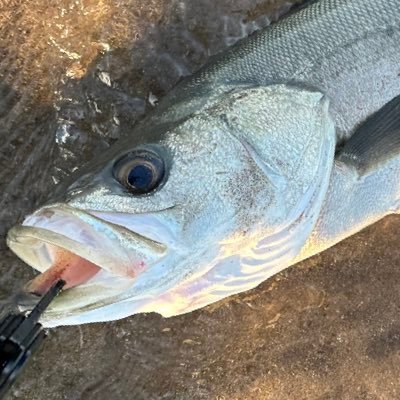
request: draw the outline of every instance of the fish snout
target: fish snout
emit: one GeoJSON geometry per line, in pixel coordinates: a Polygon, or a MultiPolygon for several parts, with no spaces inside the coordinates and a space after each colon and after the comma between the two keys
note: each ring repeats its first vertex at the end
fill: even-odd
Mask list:
{"type": "Polygon", "coordinates": [[[25,262],[42,273],[39,277],[33,281],[33,287],[35,291],[42,292],[56,280],[61,278],[67,281],[66,288],[76,286],[89,280],[101,271],[116,276],[132,280],[139,274],[163,258],[166,252],[166,246],[130,230],[103,220],[85,211],[58,204],[44,207],[26,218],[21,225],[16,226],[10,230],[7,239],[10,249],[25,262]]]}

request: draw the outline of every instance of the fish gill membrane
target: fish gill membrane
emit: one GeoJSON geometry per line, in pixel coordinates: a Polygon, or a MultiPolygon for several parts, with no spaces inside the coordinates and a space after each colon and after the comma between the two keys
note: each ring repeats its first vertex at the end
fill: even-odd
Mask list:
{"type": "Polygon", "coordinates": [[[30,284],[31,291],[42,292],[57,278],[65,277],[69,288],[56,299],[41,321],[48,327],[118,319],[140,312],[157,312],[167,317],[191,311],[233,294],[250,289],[277,272],[332,245],[390,213],[398,212],[400,163],[398,101],[384,107],[400,93],[398,73],[400,2],[365,1],[355,0],[321,0],[237,45],[229,53],[217,57],[206,67],[179,85],[135,128],[130,137],[122,140],[79,172],[76,182],[60,185],[51,202],[28,217],[9,232],[8,243],[11,249],[27,263],[43,273],[30,284]],[[379,121],[379,135],[365,119],[374,114],[379,121]],[[338,140],[350,139],[338,148],[338,140]]]}
{"type": "Polygon", "coordinates": [[[59,278],[66,279],[69,288],[55,300],[42,319],[47,326],[113,320],[140,312],[158,312],[165,316],[181,314],[201,307],[225,297],[251,288],[287,266],[300,251],[315,224],[328,187],[335,147],[335,131],[329,112],[329,100],[320,92],[282,85],[238,88],[212,102],[166,133],[158,143],[142,144],[134,147],[157,149],[169,160],[166,182],[157,190],[145,196],[132,196],[113,176],[113,167],[123,154],[111,154],[111,158],[101,169],[85,175],[80,186],[79,180],[72,185],[65,201],[44,206],[9,232],[8,243],[11,249],[27,263],[42,273],[30,285],[31,291],[44,291],[59,278]],[[93,184],[87,186],[88,178],[93,184]]]}

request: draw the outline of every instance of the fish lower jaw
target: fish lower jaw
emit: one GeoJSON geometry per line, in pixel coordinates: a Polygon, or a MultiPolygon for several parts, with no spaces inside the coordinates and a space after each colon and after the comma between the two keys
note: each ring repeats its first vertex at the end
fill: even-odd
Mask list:
{"type": "Polygon", "coordinates": [[[111,256],[86,246],[58,233],[39,228],[28,226],[18,226],[9,231],[7,241],[8,245],[13,252],[26,263],[41,273],[28,284],[27,289],[38,294],[43,294],[57,281],[61,279],[66,282],[65,289],[70,289],[75,287],[93,284],[101,276],[101,281],[108,277],[116,276],[127,281],[132,282],[140,269],[141,265],[134,265],[130,268],[126,265],[118,265],[118,254],[111,256]]]}

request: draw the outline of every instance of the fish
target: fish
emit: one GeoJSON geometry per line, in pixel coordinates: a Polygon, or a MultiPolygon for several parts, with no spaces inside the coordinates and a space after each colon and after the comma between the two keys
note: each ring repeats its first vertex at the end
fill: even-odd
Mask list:
{"type": "Polygon", "coordinates": [[[14,254],[41,273],[27,285],[30,292],[42,294],[58,279],[65,279],[67,287],[44,314],[42,323],[48,327],[110,321],[141,313],[155,312],[169,317],[193,311],[232,295],[249,290],[285,268],[323,251],[389,214],[399,214],[400,207],[400,0],[320,0],[314,1],[271,26],[239,42],[226,52],[213,57],[207,65],[181,82],[161,100],[155,109],[133,128],[129,137],[120,140],[56,188],[49,201],[8,232],[7,243],[14,254]]]}

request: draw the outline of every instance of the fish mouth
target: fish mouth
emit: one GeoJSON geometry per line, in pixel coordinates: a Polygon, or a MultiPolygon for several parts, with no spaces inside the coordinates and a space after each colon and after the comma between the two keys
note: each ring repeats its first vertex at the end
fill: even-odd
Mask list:
{"type": "Polygon", "coordinates": [[[89,288],[91,295],[86,297],[86,301],[108,303],[107,299],[111,299],[131,286],[139,274],[159,262],[166,254],[167,248],[164,244],[119,225],[114,224],[88,212],[62,204],[58,204],[44,207],[27,217],[21,225],[16,226],[9,231],[7,239],[8,246],[20,258],[29,265],[41,273],[27,285],[27,290],[39,294],[44,294],[57,280],[62,279],[66,281],[65,290],[57,300],[58,308],[82,307],[82,295],[80,301],[74,301],[74,295],[82,293],[89,288]],[[70,301],[68,305],[61,302],[68,292],[70,301]]]}

